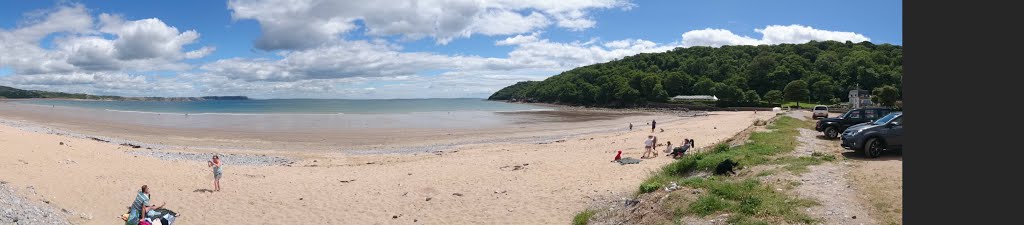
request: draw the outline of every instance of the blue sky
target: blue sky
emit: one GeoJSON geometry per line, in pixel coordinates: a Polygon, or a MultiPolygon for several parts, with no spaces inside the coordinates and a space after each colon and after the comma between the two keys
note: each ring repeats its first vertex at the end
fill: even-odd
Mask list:
{"type": "Polygon", "coordinates": [[[103,94],[176,96],[206,94],[239,94],[269,98],[307,97],[333,98],[485,97],[490,92],[519,80],[539,80],[577,66],[601,62],[631,54],[699,45],[800,43],[812,40],[847,40],[902,45],[902,1],[666,1],[584,0],[565,5],[554,1],[456,1],[444,2],[422,1],[404,6],[405,0],[386,5],[374,5],[375,1],[343,1],[306,7],[277,3],[273,0],[236,0],[232,1],[192,0],[176,1],[21,1],[0,3],[0,46],[19,50],[0,53],[0,84],[26,88],[103,94]],[[763,31],[782,38],[763,38],[763,31]]]}

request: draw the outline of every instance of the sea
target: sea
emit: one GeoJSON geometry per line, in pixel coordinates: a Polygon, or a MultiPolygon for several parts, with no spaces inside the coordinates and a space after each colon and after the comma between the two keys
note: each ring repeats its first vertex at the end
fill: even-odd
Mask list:
{"type": "Polygon", "coordinates": [[[464,111],[497,112],[532,111],[554,110],[550,107],[525,104],[519,104],[491,101],[475,98],[448,98],[444,99],[369,99],[365,100],[347,99],[271,99],[237,100],[170,101],[105,101],[83,100],[49,100],[45,99],[24,101],[18,102],[26,104],[62,106],[96,109],[123,112],[181,114],[383,114],[437,112],[455,112],[464,111]]]}

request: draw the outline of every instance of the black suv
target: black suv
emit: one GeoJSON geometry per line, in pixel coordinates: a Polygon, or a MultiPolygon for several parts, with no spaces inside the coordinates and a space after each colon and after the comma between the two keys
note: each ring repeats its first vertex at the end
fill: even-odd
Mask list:
{"type": "Polygon", "coordinates": [[[862,153],[870,158],[874,158],[879,156],[883,150],[902,149],[903,137],[902,126],[903,112],[894,112],[871,123],[865,123],[851,127],[842,133],[842,147],[862,153]]]}
{"type": "Polygon", "coordinates": [[[851,126],[871,121],[888,114],[892,112],[892,110],[887,108],[861,108],[859,109],[853,109],[838,117],[821,119],[816,124],[815,129],[824,133],[825,137],[829,139],[835,139],[841,133],[851,126]]]}

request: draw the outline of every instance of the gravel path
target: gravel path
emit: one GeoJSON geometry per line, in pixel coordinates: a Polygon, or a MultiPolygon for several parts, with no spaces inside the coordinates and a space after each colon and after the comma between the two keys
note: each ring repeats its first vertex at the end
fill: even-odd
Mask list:
{"type": "MultiPolygon", "coordinates": [[[[798,196],[817,200],[821,204],[808,208],[807,212],[810,216],[822,219],[822,224],[878,224],[878,222],[869,215],[868,207],[863,206],[858,198],[859,192],[848,179],[848,175],[853,168],[854,164],[848,161],[835,161],[807,167],[810,171],[800,175],[797,179],[801,184],[793,190],[798,196]]],[[[815,152],[837,155],[843,150],[833,141],[817,138],[821,134],[810,129],[799,128],[800,136],[796,137],[800,143],[791,154],[796,157],[803,156],[810,156],[815,152]]]]}
{"type": "Polygon", "coordinates": [[[830,163],[809,167],[811,172],[805,173],[800,176],[799,180],[802,184],[796,187],[795,192],[802,197],[816,199],[821,205],[808,208],[808,214],[814,217],[824,219],[823,224],[879,224],[868,213],[868,208],[861,205],[858,199],[858,191],[854,189],[846,178],[846,174],[851,170],[849,163],[830,163]]]}
{"type": "Polygon", "coordinates": [[[55,207],[44,202],[34,201],[18,196],[13,187],[8,186],[6,182],[0,181],[0,224],[34,225],[71,224],[66,218],[66,214],[72,214],[65,210],[63,212],[55,207]]]}

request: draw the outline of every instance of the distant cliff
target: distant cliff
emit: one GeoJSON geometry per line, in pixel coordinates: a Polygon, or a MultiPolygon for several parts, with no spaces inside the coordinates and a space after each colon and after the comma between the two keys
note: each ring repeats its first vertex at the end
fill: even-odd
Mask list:
{"type": "Polygon", "coordinates": [[[0,99],[4,98],[13,99],[40,98],[82,99],[93,100],[108,100],[131,101],[192,101],[215,100],[249,100],[249,98],[245,96],[213,96],[191,97],[133,97],[111,96],[103,96],[84,94],[42,91],[34,90],[24,90],[10,87],[0,86],[0,99]]]}
{"type": "Polygon", "coordinates": [[[203,100],[249,100],[249,98],[245,96],[202,96],[204,97],[199,97],[203,100]]]}

